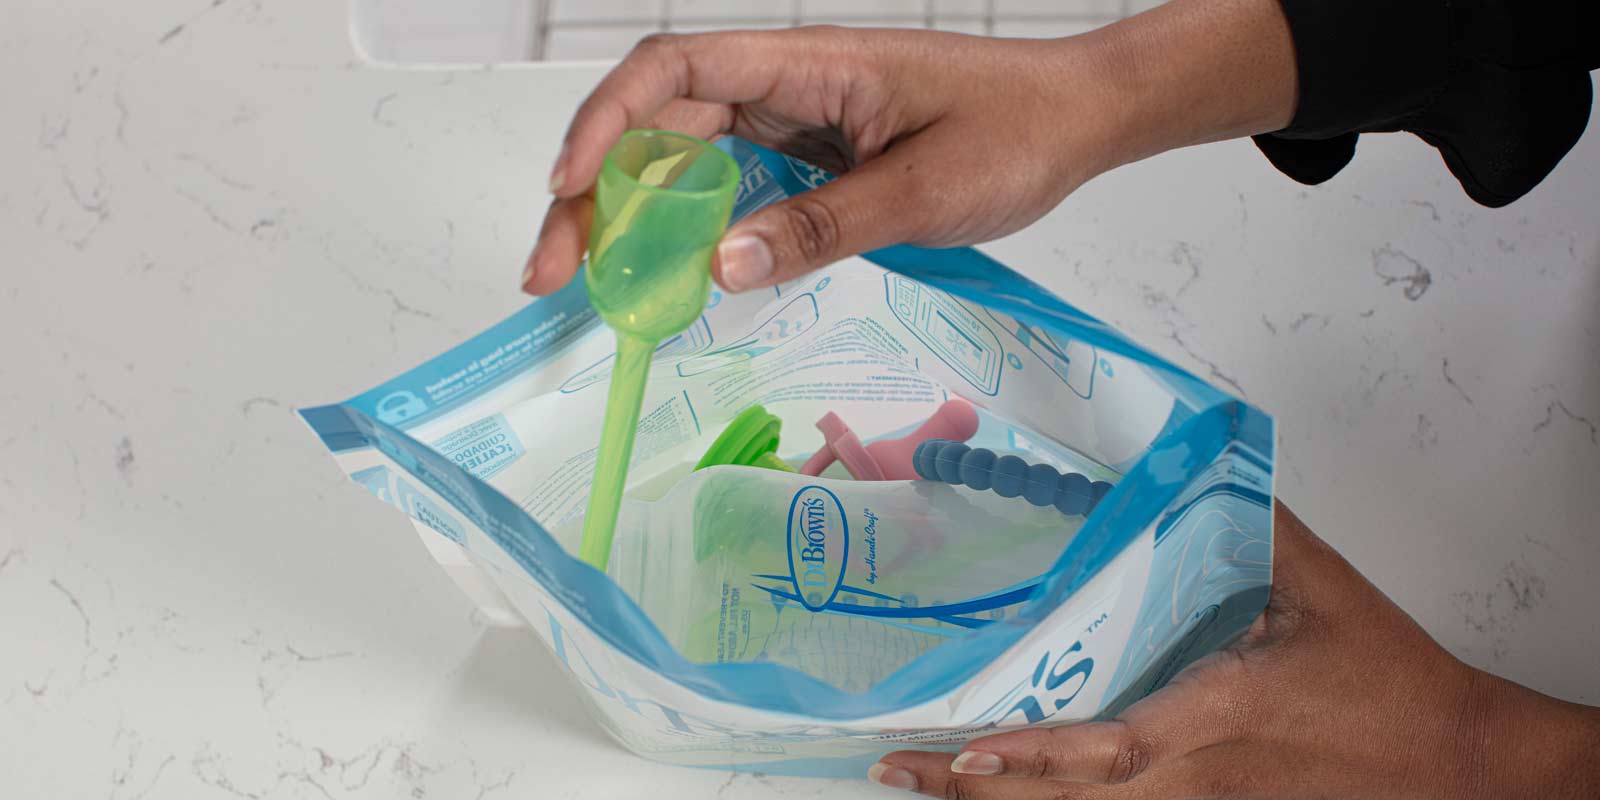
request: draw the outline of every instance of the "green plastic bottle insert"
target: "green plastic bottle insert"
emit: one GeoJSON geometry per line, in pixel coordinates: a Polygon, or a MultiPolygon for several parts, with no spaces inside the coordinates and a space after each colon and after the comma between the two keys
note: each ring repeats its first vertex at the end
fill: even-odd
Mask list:
{"type": "Polygon", "coordinates": [[[606,156],[595,187],[595,206],[585,278],[590,303],[617,335],[617,349],[580,548],[580,558],[601,571],[606,569],[652,356],[660,342],[685,330],[703,313],[710,289],[709,261],[729,221],[739,175],[736,163],[725,153],[702,139],[667,131],[639,130],[626,132],[606,156]]]}

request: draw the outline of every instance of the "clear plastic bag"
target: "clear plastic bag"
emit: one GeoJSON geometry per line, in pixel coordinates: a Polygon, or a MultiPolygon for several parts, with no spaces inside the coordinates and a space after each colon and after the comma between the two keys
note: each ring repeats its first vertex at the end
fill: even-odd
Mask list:
{"type": "MultiPolygon", "coordinates": [[[[848,261],[767,292],[713,296],[702,319],[656,352],[608,576],[573,558],[608,378],[611,338],[596,320],[579,283],[535,303],[451,351],[348,401],[300,412],[352,479],[413,517],[442,564],[487,611],[529,625],[571,671],[604,727],[641,755],[682,764],[787,774],[858,775],[881,754],[904,746],[949,747],[999,727],[1076,722],[1115,712],[1161,685],[1182,667],[1239,636],[1265,605],[1271,574],[1272,419],[1166,362],[975,250],[894,247],[848,261]],[[864,482],[728,466],[689,472],[714,437],[742,410],[758,402],[785,421],[779,455],[796,465],[825,443],[812,423],[833,411],[865,441],[903,435],[951,396],[979,406],[981,423],[970,444],[1115,484],[1086,518],[965,487],[922,481],[864,482]],[[817,564],[795,554],[818,546],[817,564]]],[[[735,217],[830,179],[813,167],[731,137],[721,142],[742,166],[735,217]]]]}

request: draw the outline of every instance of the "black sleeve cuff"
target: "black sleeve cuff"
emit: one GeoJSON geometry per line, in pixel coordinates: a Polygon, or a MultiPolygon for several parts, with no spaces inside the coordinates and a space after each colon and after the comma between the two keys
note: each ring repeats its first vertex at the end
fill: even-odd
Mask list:
{"type": "Polygon", "coordinates": [[[1285,138],[1273,135],[1254,136],[1254,142],[1275,168],[1297,182],[1308,185],[1319,184],[1331,178],[1353,159],[1358,134],[1351,132],[1324,139],[1301,139],[1285,138]]]}
{"type": "Polygon", "coordinates": [[[1292,124],[1278,132],[1256,137],[1256,144],[1277,168],[1301,183],[1318,183],[1334,176],[1352,157],[1359,132],[1410,131],[1437,148],[1470,197],[1487,206],[1504,206],[1540,183],[1580,137],[1588,121],[1592,92],[1589,71],[1600,58],[1600,31],[1594,30],[1592,0],[1281,0],[1295,46],[1299,88],[1298,105],[1292,124]]]}
{"type": "Polygon", "coordinates": [[[1391,125],[1425,105],[1442,89],[1453,69],[1456,47],[1453,20],[1448,0],[1279,0],[1289,23],[1295,48],[1299,90],[1297,111],[1289,127],[1276,135],[1287,138],[1323,139],[1354,131],[1372,130],[1391,125]]]}

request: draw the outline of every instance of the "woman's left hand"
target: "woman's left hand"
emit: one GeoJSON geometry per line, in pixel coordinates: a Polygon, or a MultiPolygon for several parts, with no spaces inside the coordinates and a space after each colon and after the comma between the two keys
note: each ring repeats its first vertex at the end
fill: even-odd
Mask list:
{"type": "Polygon", "coordinates": [[[1443,650],[1415,622],[1284,508],[1277,505],[1273,593],[1268,608],[1239,644],[1201,660],[1111,721],[1000,733],[969,742],[958,755],[903,750],[887,756],[868,773],[878,783],[951,800],[998,800],[1214,797],[1576,798],[1600,796],[1600,710],[1562,702],[1467,666],[1443,650]]]}

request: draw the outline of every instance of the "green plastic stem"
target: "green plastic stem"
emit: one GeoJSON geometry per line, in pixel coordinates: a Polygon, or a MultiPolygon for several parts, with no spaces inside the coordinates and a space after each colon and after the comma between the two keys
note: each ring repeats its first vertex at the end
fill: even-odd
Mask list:
{"type": "Polygon", "coordinates": [[[617,335],[618,344],[579,554],[583,561],[604,572],[608,562],[651,359],[658,344],[688,328],[703,313],[710,287],[709,267],[712,254],[728,223],[739,178],[738,167],[730,156],[703,140],[673,132],[640,130],[626,132],[607,154],[597,179],[585,282],[591,306],[617,335]]]}
{"type": "Polygon", "coordinates": [[[656,342],[618,333],[617,350],[591,489],[588,501],[579,558],[602,571],[606,569],[626,478],[642,404],[643,392],[656,342]]]}

